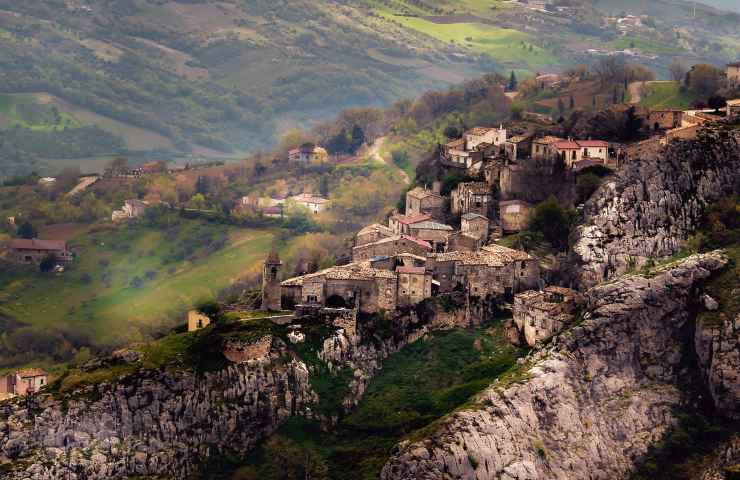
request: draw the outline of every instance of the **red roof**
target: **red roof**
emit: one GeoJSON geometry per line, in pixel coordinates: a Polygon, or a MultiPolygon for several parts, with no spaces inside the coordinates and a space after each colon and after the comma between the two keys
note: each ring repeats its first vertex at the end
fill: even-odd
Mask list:
{"type": "Polygon", "coordinates": [[[608,147],[608,142],[599,140],[579,140],[575,142],[581,147],[608,147]]]}
{"type": "Polygon", "coordinates": [[[552,145],[557,149],[561,150],[570,149],[579,149],[580,147],[578,143],[571,141],[558,141],[560,142],[556,142],[552,145]]]}
{"type": "Polygon", "coordinates": [[[409,216],[405,215],[396,215],[395,218],[399,223],[403,224],[408,225],[425,221],[429,220],[433,217],[427,214],[418,214],[409,216]]]}
{"type": "Polygon", "coordinates": [[[60,251],[66,250],[66,242],[58,240],[23,239],[12,239],[9,245],[10,249],[27,250],[37,250],[60,251]]]}
{"type": "Polygon", "coordinates": [[[401,238],[407,240],[411,241],[427,249],[431,250],[432,248],[431,244],[423,240],[419,239],[415,237],[405,235],[401,235],[401,238]]]}
{"type": "Polygon", "coordinates": [[[420,274],[422,275],[426,273],[426,268],[424,267],[402,266],[396,269],[397,274],[398,273],[407,274],[420,274]]]}

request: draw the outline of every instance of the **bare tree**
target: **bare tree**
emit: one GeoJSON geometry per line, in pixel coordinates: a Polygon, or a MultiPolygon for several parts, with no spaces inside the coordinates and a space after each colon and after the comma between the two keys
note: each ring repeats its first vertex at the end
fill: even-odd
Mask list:
{"type": "Polygon", "coordinates": [[[678,60],[674,60],[668,67],[670,73],[673,80],[679,82],[683,81],[688,71],[688,68],[686,64],[678,60]]]}

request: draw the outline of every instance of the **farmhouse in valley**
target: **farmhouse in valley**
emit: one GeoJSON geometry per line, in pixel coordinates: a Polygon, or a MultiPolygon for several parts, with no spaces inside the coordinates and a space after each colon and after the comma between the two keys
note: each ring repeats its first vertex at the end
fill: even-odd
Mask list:
{"type": "Polygon", "coordinates": [[[144,215],[145,211],[150,206],[149,202],[136,199],[125,200],[123,207],[119,210],[115,210],[112,214],[111,219],[115,221],[127,220],[139,218],[144,215]]]}
{"type": "Polygon", "coordinates": [[[310,143],[306,143],[297,148],[293,149],[288,152],[288,161],[291,163],[310,163],[327,161],[325,160],[329,157],[327,151],[323,148],[310,143]]]}
{"type": "Polygon", "coordinates": [[[14,239],[10,241],[8,247],[10,259],[16,263],[25,264],[39,264],[46,258],[52,257],[58,262],[65,263],[69,263],[73,261],[73,254],[68,248],[66,242],[59,240],[46,240],[33,238],[35,239],[14,239]]]}

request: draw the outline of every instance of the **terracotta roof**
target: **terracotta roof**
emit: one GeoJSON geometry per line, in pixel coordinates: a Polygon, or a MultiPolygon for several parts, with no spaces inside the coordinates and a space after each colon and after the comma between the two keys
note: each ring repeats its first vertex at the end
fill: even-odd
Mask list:
{"type": "Polygon", "coordinates": [[[549,144],[564,141],[562,138],[554,136],[546,136],[534,140],[535,143],[544,144],[549,144]]]}
{"type": "Polygon", "coordinates": [[[503,267],[504,265],[500,258],[487,252],[479,251],[474,252],[456,251],[448,252],[436,254],[435,259],[440,262],[452,261],[464,265],[477,265],[495,267],[503,267]]]}
{"type": "Polygon", "coordinates": [[[576,140],[576,142],[579,146],[583,148],[584,147],[588,148],[589,147],[608,147],[608,142],[600,140],[576,140]]]}
{"type": "Polygon", "coordinates": [[[552,145],[554,148],[562,150],[569,149],[579,149],[580,147],[578,143],[574,141],[562,140],[563,141],[554,142],[552,145]]]}
{"type": "Polygon", "coordinates": [[[417,229],[435,230],[452,231],[453,229],[451,226],[437,222],[431,221],[424,221],[413,224],[410,228],[417,229]]]}
{"type": "Polygon", "coordinates": [[[502,258],[508,261],[516,261],[531,260],[534,258],[526,252],[513,249],[499,245],[495,244],[490,244],[483,247],[481,249],[490,253],[498,255],[502,258]]]}
{"type": "Polygon", "coordinates": [[[369,266],[369,262],[362,262],[339,266],[331,267],[315,273],[289,279],[282,282],[281,286],[287,287],[294,286],[302,286],[308,280],[321,277],[333,280],[372,280],[376,278],[387,278],[391,279],[396,278],[396,273],[388,270],[373,268],[369,266]]]}
{"type": "Polygon", "coordinates": [[[409,225],[429,220],[431,220],[431,216],[427,214],[421,214],[411,215],[410,216],[397,214],[391,217],[400,223],[405,225],[409,225]]]}
{"type": "Polygon", "coordinates": [[[449,142],[445,145],[449,148],[452,148],[463,147],[465,143],[465,139],[457,139],[449,142]]]}
{"type": "Polygon", "coordinates": [[[28,250],[44,250],[53,251],[66,250],[66,242],[58,240],[25,239],[14,239],[10,241],[9,246],[11,249],[28,250]]]}
{"type": "Polygon", "coordinates": [[[22,378],[35,377],[44,376],[48,376],[48,374],[45,370],[38,368],[30,368],[26,369],[20,370],[15,373],[22,378]]]}
{"type": "Polygon", "coordinates": [[[475,127],[466,132],[466,134],[475,135],[482,135],[490,131],[495,129],[491,127],[475,127]]]}
{"type": "Polygon", "coordinates": [[[401,266],[403,267],[398,267],[396,270],[397,273],[408,274],[419,274],[423,275],[426,274],[426,268],[424,267],[419,267],[401,266]]]}

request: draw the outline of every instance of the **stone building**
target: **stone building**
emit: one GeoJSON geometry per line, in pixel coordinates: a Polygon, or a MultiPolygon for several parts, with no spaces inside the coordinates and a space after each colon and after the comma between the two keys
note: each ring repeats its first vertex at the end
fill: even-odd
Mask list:
{"type": "Polygon", "coordinates": [[[546,288],[542,291],[527,291],[515,295],[513,309],[513,318],[516,328],[526,344],[533,347],[539,342],[556,334],[573,321],[578,307],[584,300],[578,292],[567,288],[552,286],[546,288]]]}
{"type": "Polygon", "coordinates": [[[297,305],[315,305],[336,308],[357,308],[364,313],[376,313],[380,311],[392,311],[396,309],[397,303],[397,272],[381,269],[375,269],[363,263],[354,263],[349,265],[333,267],[311,274],[287,280],[282,283],[283,295],[291,300],[297,305]]]}
{"type": "Polygon", "coordinates": [[[329,206],[330,201],[323,197],[307,193],[303,193],[289,198],[288,200],[300,206],[308,209],[314,215],[321,213],[329,206]]]}
{"type": "Polygon", "coordinates": [[[398,276],[398,306],[410,306],[415,305],[423,300],[432,296],[432,274],[423,267],[407,266],[397,267],[396,272],[398,276]]]}
{"type": "Polygon", "coordinates": [[[297,148],[293,149],[288,152],[288,161],[291,163],[310,163],[327,161],[328,156],[327,151],[323,148],[310,143],[306,143],[297,148]]]}
{"type": "Polygon", "coordinates": [[[430,255],[426,266],[434,273],[434,279],[438,281],[440,293],[447,293],[457,290],[467,291],[469,296],[482,298],[488,296],[506,298],[511,298],[513,294],[519,291],[536,287],[539,282],[540,275],[538,262],[527,253],[496,245],[488,245],[475,252],[455,251],[430,255]]]}
{"type": "Polygon", "coordinates": [[[112,221],[119,221],[139,218],[143,216],[150,204],[148,202],[136,199],[129,199],[124,202],[123,208],[114,211],[111,216],[112,221]]]}
{"type": "Polygon", "coordinates": [[[188,310],[187,316],[188,332],[196,331],[206,327],[211,324],[211,318],[197,310],[188,310]]]}
{"type": "MultiPolygon", "coordinates": [[[[727,100],[726,105],[726,115],[729,116],[740,115],[740,99],[734,99],[732,100],[727,100]]],[[[737,84],[740,85],[740,79],[737,84]]]]}
{"type": "Polygon", "coordinates": [[[448,236],[446,252],[452,252],[457,251],[472,252],[476,251],[485,243],[485,239],[471,235],[471,234],[460,231],[458,232],[454,232],[448,236]]]}
{"type": "Polygon", "coordinates": [[[394,214],[389,219],[389,228],[397,235],[406,234],[406,235],[410,234],[410,227],[414,224],[432,220],[431,216],[427,214],[406,215],[394,214]]]}
{"type": "Polygon", "coordinates": [[[471,151],[483,143],[496,146],[503,145],[507,139],[507,130],[501,125],[498,129],[490,127],[475,127],[464,133],[463,137],[464,141],[464,147],[466,151],[471,151]]]}
{"type": "Polygon", "coordinates": [[[414,216],[422,214],[427,214],[434,218],[441,218],[444,208],[445,200],[440,194],[440,186],[439,182],[435,182],[433,189],[429,190],[421,187],[417,187],[407,192],[406,197],[406,208],[405,210],[406,216],[414,216]]]}
{"type": "Polygon", "coordinates": [[[476,127],[464,133],[461,139],[454,140],[444,145],[441,150],[441,157],[442,163],[449,166],[467,169],[480,162],[485,158],[497,154],[506,141],[507,137],[506,129],[501,126],[498,129],[486,127],[476,127]]]}
{"type": "Polygon", "coordinates": [[[482,239],[483,241],[487,240],[490,226],[490,220],[485,216],[473,212],[462,215],[461,220],[461,232],[475,238],[482,239]]]}
{"type": "Polygon", "coordinates": [[[565,140],[559,137],[551,136],[544,136],[546,137],[537,138],[532,141],[531,146],[531,158],[549,158],[551,155],[551,145],[558,142],[565,140]]]}
{"type": "Polygon", "coordinates": [[[524,158],[529,155],[532,147],[532,137],[529,135],[519,135],[509,138],[504,145],[504,153],[510,161],[515,161],[524,158]]]}
{"type": "Polygon", "coordinates": [[[394,236],[393,230],[389,227],[377,223],[366,226],[357,233],[355,239],[355,246],[360,246],[379,241],[380,240],[394,236]]]}
{"type": "Polygon", "coordinates": [[[390,270],[395,270],[399,267],[405,266],[410,267],[422,267],[426,266],[426,256],[420,256],[407,253],[403,253],[393,256],[382,256],[376,257],[370,260],[369,263],[372,268],[390,270]]]}
{"type": "Polygon", "coordinates": [[[529,223],[529,218],[532,207],[529,203],[520,200],[499,201],[500,225],[504,233],[515,233],[527,228],[529,223]]]}
{"type": "Polygon", "coordinates": [[[36,368],[28,368],[11,373],[0,377],[0,400],[17,396],[23,396],[37,392],[46,385],[48,384],[48,373],[42,369],[36,368]]]}
{"type": "Polygon", "coordinates": [[[58,240],[47,240],[35,239],[14,239],[10,241],[8,246],[9,254],[9,260],[21,264],[39,264],[45,259],[52,256],[57,262],[66,263],[71,263],[74,257],[72,252],[68,248],[66,242],[58,240]]]}
{"type": "Polygon", "coordinates": [[[432,247],[432,251],[443,251],[446,244],[448,235],[455,230],[450,226],[442,223],[431,221],[424,221],[409,226],[409,230],[412,237],[428,242],[432,247]]]}
{"type": "Polygon", "coordinates": [[[651,110],[648,114],[647,123],[650,128],[655,131],[662,130],[668,130],[682,126],[682,121],[683,111],[676,109],[667,109],[663,110],[651,110]]]}
{"type": "Polygon", "coordinates": [[[452,191],[451,198],[451,210],[453,214],[458,215],[469,213],[476,213],[483,216],[488,216],[493,203],[493,196],[487,183],[485,182],[462,182],[452,191]]]}
{"type": "Polygon", "coordinates": [[[277,252],[274,249],[269,255],[265,262],[263,270],[262,289],[262,300],[261,309],[265,311],[277,311],[281,310],[281,287],[279,277],[279,273],[282,263],[277,252]]]}
{"type": "Polygon", "coordinates": [[[432,251],[432,246],[428,242],[406,235],[396,235],[392,237],[382,239],[378,241],[354,247],[352,253],[352,257],[354,262],[370,260],[376,257],[385,256],[393,257],[403,253],[408,253],[421,256],[424,256],[432,251]]]}

